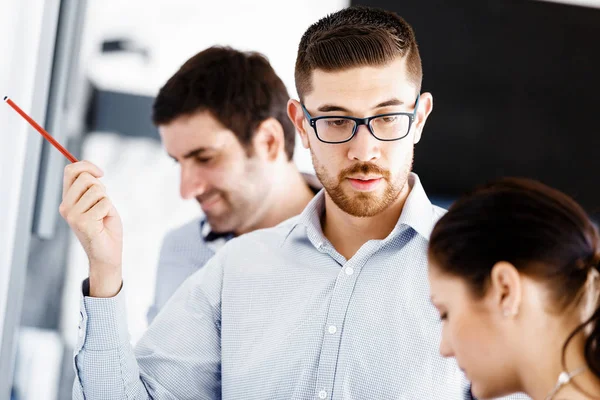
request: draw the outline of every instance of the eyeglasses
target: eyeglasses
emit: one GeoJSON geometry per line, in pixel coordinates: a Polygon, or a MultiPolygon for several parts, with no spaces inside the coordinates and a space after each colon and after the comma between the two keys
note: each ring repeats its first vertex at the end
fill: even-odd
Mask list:
{"type": "Polygon", "coordinates": [[[350,141],[355,135],[360,125],[366,125],[373,136],[380,141],[394,141],[402,139],[408,135],[412,124],[416,116],[420,96],[417,96],[413,113],[400,112],[381,114],[365,118],[359,118],[348,116],[326,116],[312,117],[302,103],[302,108],[308,121],[313,128],[317,137],[321,142],[333,144],[338,144],[350,141]]]}

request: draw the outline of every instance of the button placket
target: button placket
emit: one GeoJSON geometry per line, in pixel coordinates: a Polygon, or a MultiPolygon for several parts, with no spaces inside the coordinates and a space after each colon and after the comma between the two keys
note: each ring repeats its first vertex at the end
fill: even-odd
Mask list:
{"type": "Polygon", "coordinates": [[[350,302],[361,263],[367,262],[364,260],[357,260],[353,259],[345,263],[340,270],[334,287],[328,314],[325,326],[325,333],[322,344],[317,375],[317,384],[315,392],[319,399],[322,393],[326,393],[326,398],[332,398],[332,391],[334,383],[338,357],[342,336],[342,329],[346,312],[350,302]]]}

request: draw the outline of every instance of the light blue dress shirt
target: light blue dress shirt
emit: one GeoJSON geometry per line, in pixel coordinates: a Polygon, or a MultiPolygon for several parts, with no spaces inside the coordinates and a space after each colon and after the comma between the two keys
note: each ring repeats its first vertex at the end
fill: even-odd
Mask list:
{"type": "Polygon", "coordinates": [[[234,236],[230,234],[211,239],[210,226],[204,217],[192,221],[168,233],[163,240],[157,269],[154,300],[147,314],[149,325],[169,299],[186,279],[204,266],[225,243],[234,236]]]}
{"type": "MultiPolygon", "coordinates": [[[[205,265],[208,261],[226,242],[235,236],[231,233],[215,233],[204,216],[203,217],[187,223],[180,227],[169,232],[164,238],[161,249],[157,269],[154,300],[147,314],[149,325],[176,290],[186,279],[205,265]]],[[[302,173],[303,178],[315,195],[323,187],[315,175],[307,173],[302,173]]]]}
{"type": "Polygon", "coordinates": [[[74,357],[76,376],[73,391],[73,399],[249,399],[344,399],[447,400],[464,398],[468,385],[453,359],[444,359],[438,354],[441,326],[437,311],[429,302],[426,250],[431,229],[444,211],[430,203],[416,175],[410,177],[411,191],[395,228],[386,239],[367,241],[349,261],[339,254],[321,232],[320,218],[324,211],[324,193],[320,192],[301,214],[273,228],[253,232],[231,240],[199,271],[186,280],[164,307],[134,350],[128,341],[124,293],[107,299],[82,296],[80,338],[74,357]]]}

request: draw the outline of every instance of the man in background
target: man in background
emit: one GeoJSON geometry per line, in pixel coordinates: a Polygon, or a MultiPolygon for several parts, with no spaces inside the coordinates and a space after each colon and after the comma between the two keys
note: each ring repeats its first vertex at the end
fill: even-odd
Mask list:
{"type": "Polygon", "coordinates": [[[247,53],[224,47],[211,47],[190,58],[168,81],[160,90],[153,106],[153,122],[158,128],[165,150],[181,167],[180,195],[185,199],[196,199],[202,209],[204,216],[168,233],[163,242],[158,267],[154,302],[148,313],[148,322],[152,320],[183,281],[203,266],[226,241],[236,236],[258,229],[271,227],[301,212],[320,186],[316,177],[300,174],[294,163],[295,129],[287,114],[288,91],[264,56],[253,52],[247,53]]]}

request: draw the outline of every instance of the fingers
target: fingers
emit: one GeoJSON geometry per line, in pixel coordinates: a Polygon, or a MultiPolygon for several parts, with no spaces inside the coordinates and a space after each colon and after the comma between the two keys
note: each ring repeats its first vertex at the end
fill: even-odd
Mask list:
{"type": "Polygon", "coordinates": [[[93,164],[87,161],[79,162],[67,165],[64,170],[63,183],[63,200],[67,193],[76,180],[81,174],[85,172],[89,174],[93,177],[98,178],[103,176],[103,172],[100,168],[93,164]]]}
{"type": "Polygon", "coordinates": [[[63,206],[69,210],[74,207],[77,203],[91,187],[96,186],[103,191],[105,191],[105,187],[99,180],[88,173],[83,171],[73,183],[66,193],[63,197],[63,206]]]}
{"type": "Polygon", "coordinates": [[[114,208],[109,198],[105,197],[97,202],[94,206],[90,208],[87,212],[91,220],[98,221],[103,220],[105,217],[110,216],[114,208]]]}
{"type": "Polygon", "coordinates": [[[105,187],[96,176],[102,176],[102,172],[99,168],[92,164],[86,161],[68,165],[65,169],[63,185],[63,200],[59,208],[60,213],[70,224],[78,221],[80,216],[92,208],[97,203],[107,196],[105,187]]]}
{"type": "MultiPolygon", "coordinates": [[[[108,198],[104,189],[99,184],[92,184],[85,192],[82,196],[73,203],[68,205],[64,201],[59,208],[60,213],[70,226],[82,232],[90,233],[95,230],[96,223],[108,215],[112,208],[112,204],[108,198]]],[[[74,198],[73,192],[79,187],[77,180],[72,187],[72,191],[67,194],[67,198],[74,198]]]]}
{"type": "MultiPolygon", "coordinates": [[[[70,211],[69,214],[80,215],[84,214],[87,212],[99,202],[107,197],[105,190],[101,186],[97,184],[92,184],[87,190],[75,204],[69,207],[70,211]]],[[[75,184],[72,188],[73,188],[78,184],[77,180],[75,184]]],[[[68,196],[70,196],[72,192],[68,192],[68,196]]]]}

